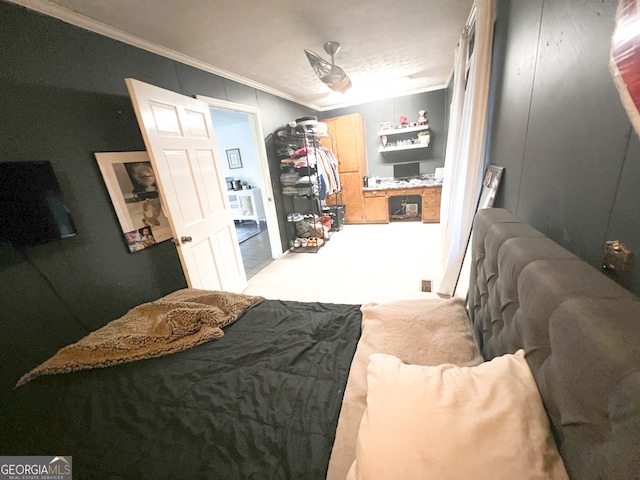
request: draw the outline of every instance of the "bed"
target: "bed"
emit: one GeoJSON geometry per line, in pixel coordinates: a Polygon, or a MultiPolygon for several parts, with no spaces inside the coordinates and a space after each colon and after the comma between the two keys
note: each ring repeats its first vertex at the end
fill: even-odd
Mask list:
{"type": "MultiPolygon", "coordinates": [[[[100,368],[70,364],[69,358],[48,364],[24,377],[11,396],[0,420],[0,455],[66,455],[72,458],[74,478],[105,479],[264,479],[509,478],[640,479],[640,303],[636,297],[505,210],[488,208],[477,213],[473,233],[471,278],[468,299],[429,299],[355,305],[287,301],[240,296],[241,308],[227,309],[230,299],[223,295],[224,313],[233,310],[204,337],[193,340],[205,329],[189,327],[187,347],[145,356],[133,361],[100,357],[100,368]]],[[[142,307],[157,332],[158,305],[180,297],[205,310],[213,293],[186,289],[142,307]]]]}

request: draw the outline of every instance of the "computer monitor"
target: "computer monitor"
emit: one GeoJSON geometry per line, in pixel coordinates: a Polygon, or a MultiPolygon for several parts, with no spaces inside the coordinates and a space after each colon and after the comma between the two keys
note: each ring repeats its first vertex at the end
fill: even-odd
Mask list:
{"type": "Polygon", "coordinates": [[[398,179],[402,179],[415,178],[420,176],[420,162],[410,162],[412,163],[393,164],[394,178],[398,179]]]}

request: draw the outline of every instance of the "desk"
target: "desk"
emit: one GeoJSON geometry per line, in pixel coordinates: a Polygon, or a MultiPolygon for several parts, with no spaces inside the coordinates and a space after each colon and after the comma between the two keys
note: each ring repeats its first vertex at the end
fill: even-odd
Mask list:
{"type": "Polygon", "coordinates": [[[425,186],[401,188],[383,188],[369,187],[363,189],[364,203],[364,219],[363,223],[390,223],[388,199],[395,196],[420,196],[422,200],[421,205],[422,214],[421,219],[423,223],[440,223],[440,213],[441,185],[434,185],[432,186],[425,186]]]}

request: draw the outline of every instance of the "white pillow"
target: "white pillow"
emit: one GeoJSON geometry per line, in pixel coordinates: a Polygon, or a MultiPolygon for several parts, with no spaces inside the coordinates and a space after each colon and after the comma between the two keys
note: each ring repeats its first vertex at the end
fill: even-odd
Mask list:
{"type": "Polygon", "coordinates": [[[551,434],[548,421],[535,383],[522,350],[513,355],[506,355],[474,367],[459,367],[449,364],[430,366],[407,365],[394,356],[382,354],[371,354],[368,369],[367,408],[359,428],[355,459],[347,479],[404,480],[418,479],[457,480],[569,479],[551,434]]]}
{"type": "Polygon", "coordinates": [[[477,345],[467,313],[464,300],[455,297],[447,300],[438,298],[401,300],[385,303],[371,303],[362,305],[362,333],[350,369],[327,473],[326,480],[344,480],[354,460],[358,430],[366,407],[367,383],[367,369],[371,353],[383,353],[393,355],[408,363],[423,365],[436,365],[448,363],[464,366],[479,365],[483,360],[477,345]]]}

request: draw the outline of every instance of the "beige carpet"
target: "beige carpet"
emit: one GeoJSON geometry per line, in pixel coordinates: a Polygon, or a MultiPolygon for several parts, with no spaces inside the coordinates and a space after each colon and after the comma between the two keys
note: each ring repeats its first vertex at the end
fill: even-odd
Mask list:
{"type": "Polygon", "coordinates": [[[439,296],[434,293],[422,293],[421,280],[432,280],[432,292],[436,292],[442,269],[439,224],[424,224],[417,222],[401,223],[397,222],[384,225],[346,225],[340,232],[335,232],[330,240],[316,253],[290,253],[275,261],[251,278],[244,293],[274,299],[360,304],[370,302],[382,302],[414,298],[434,298],[439,296]]]}

